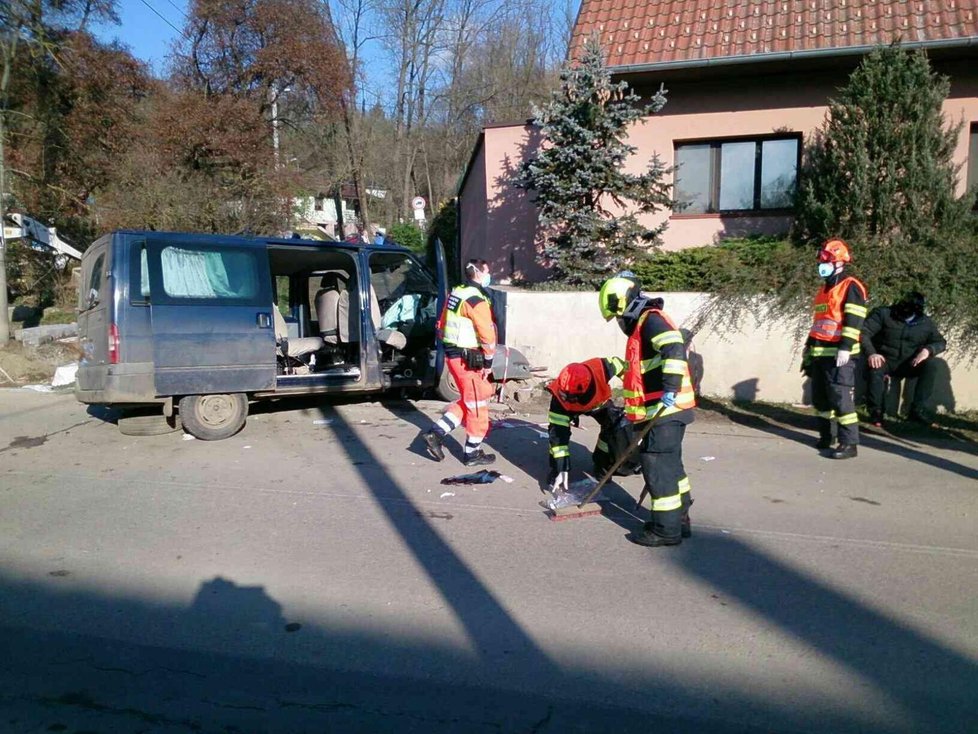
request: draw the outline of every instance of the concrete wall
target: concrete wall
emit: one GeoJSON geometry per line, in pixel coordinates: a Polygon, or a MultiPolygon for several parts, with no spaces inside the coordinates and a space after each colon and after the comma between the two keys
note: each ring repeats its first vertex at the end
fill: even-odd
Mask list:
{"type": "MultiPolygon", "coordinates": [[[[625,338],[615,323],[605,323],[599,313],[596,292],[533,292],[502,288],[495,299],[507,344],[523,351],[533,367],[546,366],[551,377],[567,363],[597,356],[624,355],[625,338]]],[[[701,391],[706,395],[789,403],[807,402],[807,392],[800,372],[800,343],[793,337],[798,325],[787,321],[759,326],[748,316],[736,331],[700,331],[693,339],[695,349],[702,358],[704,370],[701,391]]],[[[941,396],[940,402],[950,409],[978,410],[978,365],[967,365],[955,351],[953,346],[943,357],[950,367],[950,395],[941,396]]],[[[695,293],[663,293],[666,311],[680,328],[692,325],[697,310],[706,302],[707,295],[695,293]]]]}

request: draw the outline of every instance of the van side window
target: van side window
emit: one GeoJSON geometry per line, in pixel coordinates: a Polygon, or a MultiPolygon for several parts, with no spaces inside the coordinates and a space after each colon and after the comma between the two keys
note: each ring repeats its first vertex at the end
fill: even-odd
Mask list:
{"type": "Polygon", "coordinates": [[[96,259],[90,274],[87,289],[80,290],[79,309],[81,311],[87,310],[96,306],[99,302],[102,283],[103,269],[105,257],[105,253],[101,253],[96,259]]]}
{"type": "Polygon", "coordinates": [[[167,296],[174,298],[213,299],[253,299],[259,292],[259,265],[255,253],[241,250],[220,250],[196,249],[183,245],[163,247],[161,251],[161,264],[163,288],[167,296]]]}
{"type": "Polygon", "coordinates": [[[148,264],[148,254],[145,242],[141,241],[132,243],[130,275],[130,303],[146,305],[150,300],[150,284],[148,264]]]}

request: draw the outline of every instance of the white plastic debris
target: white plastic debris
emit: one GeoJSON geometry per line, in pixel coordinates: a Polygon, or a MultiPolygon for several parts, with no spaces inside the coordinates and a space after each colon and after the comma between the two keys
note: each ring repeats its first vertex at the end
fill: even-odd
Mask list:
{"type": "Polygon", "coordinates": [[[51,383],[52,387],[58,387],[73,384],[76,380],[76,375],[78,368],[78,362],[73,363],[57,367],[51,383]]]}
{"type": "Polygon", "coordinates": [[[253,448],[249,445],[245,445],[244,447],[243,445],[243,449],[249,449],[253,448]]]}
{"type": "Polygon", "coordinates": [[[314,426],[315,425],[332,425],[333,422],[332,419],[318,419],[313,421],[314,426]]]}
{"type": "Polygon", "coordinates": [[[195,436],[188,434],[184,434],[182,438],[183,441],[186,441],[195,440],[195,436]]]}
{"type": "Polygon", "coordinates": [[[702,456],[704,457],[700,457],[700,460],[708,462],[713,461],[717,458],[714,456],[702,456]]]}
{"type": "Polygon", "coordinates": [[[443,498],[455,496],[455,492],[445,492],[440,495],[440,498],[443,498]]]}
{"type": "Polygon", "coordinates": [[[503,481],[507,483],[511,483],[515,480],[513,478],[507,475],[501,474],[498,478],[503,481]]]}

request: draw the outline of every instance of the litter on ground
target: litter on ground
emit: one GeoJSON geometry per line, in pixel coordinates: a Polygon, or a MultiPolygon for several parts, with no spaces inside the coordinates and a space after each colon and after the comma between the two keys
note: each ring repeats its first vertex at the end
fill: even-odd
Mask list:
{"type": "MultiPolygon", "coordinates": [[[[572,482],[566,491],[559,491],[548,498],[545,503],[548,509],[553,510],[581,504],[595,488],[598,482],[595,479],[589,477],[578,481],[572,482]]],[[[592,502],[596,502],[606,499],[601,491],[596,497],[591,499],[592,502]]]]}
{"type": "Polygon", "coordinates": [[[498,472],[491,470],[484,470],[471,474],[452,476],[441,480],[441,485],[462,485],[485,484],[494,482],[497,478],[501,478],[505,481],[512,482],[512,478],[506,477],[498,472]]]}
{"type": "Polygon", "coordinates": [[[713,461],[717,458],[714,456],[702,456],[704,457],[700,457],[700,460],[708,462],[713,461]]]}
{"type": "Polygon", "coordinates": [[[188,434],[184,434],[182,438],[182,440],[186,441],[195,440],[195,436],[188,434]]]}
{"type": "Polygon", "coordinates": [[[315,425],[331,425],[333,421],[331,420],[333,419],[317,419],[313,421],[314,426],[315,425]]]}
{"type": "Polygon", "coordinates": [[[443,492],[440,496],[440,498],[443,498],[455,496],[455,492],[443,492]]]}

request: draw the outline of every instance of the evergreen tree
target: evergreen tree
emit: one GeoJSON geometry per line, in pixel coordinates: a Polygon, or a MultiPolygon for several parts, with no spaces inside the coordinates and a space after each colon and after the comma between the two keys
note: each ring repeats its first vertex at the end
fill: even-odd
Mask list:
{"type": "Polygon", "coordinates": [[[959,169],[953,159],[962,124],[947,124],[941,108],[950,88],[949,80],[933,71],[923,51],[906,51],[896,44],[876,49],[866,57],[830,105],[828,117],[809,147],[799,189],[796,234],[807,245],[831,236],[840,236],[853,245],[859,274],[866,280],[875,304],[888,303],[912,288],[924,291],[941,314],[949,315],[960,309],[951,273],[970,280],[969,269],[978,272],[978,253],[970,266],[958,261],[965,248],[959,246],[972,224],[969,212],[973,198],[955,196],[959,169]]]}
{"type": "Polygon", "coordinates": [[[665,223],[649,229],[640,222],[638,217],[671,206],[671,184],[666,181],[671,171],[654,155],[644,173],[627,173],[626,162],[638,149],[627,142],[629,128],[661,109],[666,102],[662,89],[646,104],[624,82],[612,83],[598,40],[592,36],[585,45],[581,58],[563,67],[560,88],[544,108],[534,108],[534,124],[540,129],[544,143],[538,154],[522,166],[514,184],[533,191],[545,242],[539,261],[554,268],[555,278],[568,284],[594,286],[660,245],[665,223]]]}

